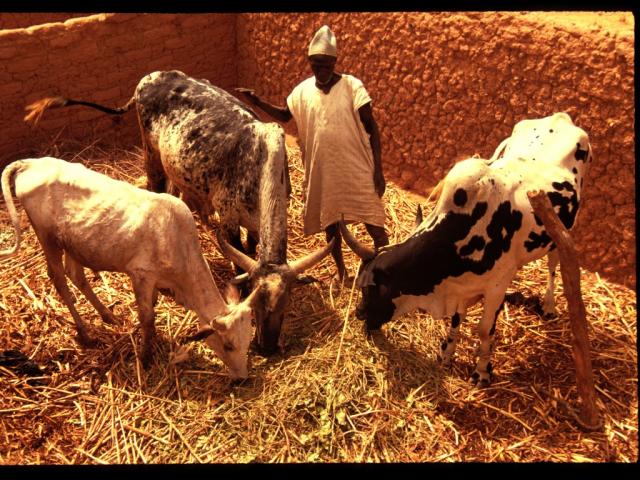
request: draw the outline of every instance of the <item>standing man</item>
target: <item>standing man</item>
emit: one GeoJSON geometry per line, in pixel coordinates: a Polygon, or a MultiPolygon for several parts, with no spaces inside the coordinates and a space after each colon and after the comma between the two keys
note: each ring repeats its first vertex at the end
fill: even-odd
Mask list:
{"type": "Polygon", "coordinates": [[[286,122],[294,118],[297,125],[305,170],[304,189],[304,235],[310,235],[325,230],[327,242],[336,237],[332,253],[341,282],[345,277],[346,272],[341,249],[341,237],[338,221],[344,217],[345,222],[363,222],[377,249],[389,243],[384,227],[385,214],[382,199],[386,186],[381,163],[380,137],[377,125],[373,117],[370,98],[362,82],[351,75],[338,73],[334,70],[337,58],[336,38],[328,26],[323,26],[315,34],[308,48],[308,59],[313,75],[296,86],[287,98],[285,107],[278,107],[263,101],[250,89],[240,88],[236,90],[246,95],[252,104],[257,106],[278,121],[286,122]]]}

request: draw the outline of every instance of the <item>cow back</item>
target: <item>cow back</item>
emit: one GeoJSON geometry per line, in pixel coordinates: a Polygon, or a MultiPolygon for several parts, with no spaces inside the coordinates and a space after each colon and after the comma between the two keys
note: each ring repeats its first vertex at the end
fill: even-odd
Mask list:
{"type": "Polygon", "coordinates": [[[266,157],[265,145],[260,137],[259,124],[255,115],[249,108],[227,92],[210,84],[207,80],[196,80],[179,71],[153,72],[140,81],[135,93],[139,117],[146,143],[158,152],[166,176],[184,193],[192,200],[196,200],[202,214],[211,213],[210,206],[218,211],[227,224],[237,224],[241,217],[251,218],[253,225],[246,226],[255,228],[258,221],[258,208],[260,173],[266,157]]]}
{"type": "Polygon", "coordinates": [[[541,164],[538,168],[543,169],[553,166],[558,167],[572,174],[572,183],[578,191],[578,198],[588,172],[588,167],[593,158],[588,136],[585,131],[574,125],[569,115],[563,112],[559,112],[543,118],[522,120],[515,125],[511,136],[506,140],[502,158],[496,161],[496,166],[500,166],[504,162],[508,162],[513,158],[521,158],[541,164]]]}

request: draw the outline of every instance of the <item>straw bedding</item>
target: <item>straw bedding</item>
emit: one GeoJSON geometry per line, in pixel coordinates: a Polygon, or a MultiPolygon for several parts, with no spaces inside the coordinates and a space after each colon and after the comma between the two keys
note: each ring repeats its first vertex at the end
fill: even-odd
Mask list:
{"type": "MultiPolygon", "coordinates": [[[[638,458],[636,293],[583,270],[582,291],[587,312],[598,407],[604,420],[601,431],[584,431],[570,414],[578,407],[568,314],[561,283],[557,287],[558,319],[544,320],[524,306],[507,305],[498,322],[494,359],[495,377],[491,387],[478,390],[467,381],[474,368],[475,328],[481,312],[480,304],[471,310],[463,326],[454,366],[447,371],[437,363],[437,354],[448,325],[419,312],[407,315],[368,339],[353,312],[359,296],[351,282],[341,286],[333,277],[334,266],[329,256],[309,272],[321,281],[294,289],[283,328],[284,352],[265,359],[250,351],[250,378],[239,385],[230,384],[223,363],[203,344],[193,345],[183,363],[169,363],[180,351],[179,337],[195,331],[196,317],[162,295],[156,308],[157,337],[151,367],[144,371],[138,360],[139,335],[133,295],[127,275],[103,272],[89,277],[99,298],[115,311],[122,324],[107,326],[77,290],[77,307],[103,345],[87,350],[76,345],[73,321],[47,276],[45,260],[22,208],[18,208],[25,233],[21,254],[0,263],[0,410],[0,464],[71,464],[237,462],[582,462],[636,462],[638,458]]],[[[85,149],[59,142],[44,153],[83,162],[108,175],[134,183],[144,176],[140,152],[93,145],[85,149]]],[[[302,237],[300,152],[292,146],[289,152],[294,193],[289,206],[289,259],[296,258],[324,244],[324,236],[302,237]]],[[[389,183],[385,198],[392,243],[404,239],[410,230],[418,201],[428,210],[433,206],[389,183]]],[[[510,289],[530,296],[542,294],[546,283],[546,259],[523,267],[510,289]]],[[[220,289],[233,274],[230,263],[221,256],[209,234],[200,225],[202,247],[220,289]]],[[[4,201],[0,213],[0,249],[14,241],[4,201]]],[[[353,276],[360,262],[345,246],[345,260],[353,276]]],[[[355,234],[368,241],[361,226],[355,234]]]]}

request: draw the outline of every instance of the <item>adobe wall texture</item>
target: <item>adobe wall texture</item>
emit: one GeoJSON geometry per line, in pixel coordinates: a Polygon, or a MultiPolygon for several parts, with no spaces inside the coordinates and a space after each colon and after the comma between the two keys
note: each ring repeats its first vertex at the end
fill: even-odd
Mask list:
{"type": "MultiPolygon", "coordinates": [[[[317,27],[328,23],[337,35],[339,52],[338,70],[359,76],[369,91],[382,136],[384,165],[387,178],[421,195],[440,180],[457,160],[476,153],[488,158],[517,121],[565,110],[590,136],[595,158],[584,192],[584,207],[574,234],[583,266],[613,280],[635,288],[635,226],[634,55],[633,18],[631,14],[578,14],[461,12],[449,13],[177,14],[102,14],[0,32],[0,168],[8,162],[34,154],[64,138],[137,146],[140,142],[135,113],[112,117],[91,109],[71,108],[47,112],[35,130],[23,123],[24,106],[45,96],[61,95],[120,107],[130,98],[140,78],[154,70],[178,69],[227,89],[237,86],[252,87],[267,100],[280,104],[297,83],[311,74],[306,63],[306,48],[317,27]]],[[[68,18],[13,18],[15,26],[68,18]]],[[[295,133],[294,125],[287,126],[290,133],[295,133]]]]}
{"type": "Polygon", "coordinates": [[[62,22],[70,18],[87,16],[87,13],[70,13],[54,12],[46,13],[26,12],[14,13],[11,12],[7,13],[0,13],[0,30],[8,29],[25,28],[36,25],[54,22],[62,22]]]}
{"type": "Polygon", "coordinates": [[[93,109],[73,108],[53,110],[45,113],[37,128],[32,128],[22,121],[25,106],[46,96],[59,95],[71,98],[92,101],[114,107],[122,105],[130,99],[139,80],[152,71],[177,69],[193,76],[206,78],[223,88],[231,88],[236,84],[235,37],[236,14],[99,14],[26,28],[0,31],[0,102],[2,113],[0,117],[0,167],[12,160],[40,153],[57,139],[70,138],[128,145],[140,145],[138,126],[134,111],[121,116],[110,116],[93,109]]]}
{"type": "Polygon", "coordinates": [[[338,70],[361,78],[370,93],[375,116],[381,131],[386,177],[421,195],[438,182],[458,159],[477,153],[487,159],[520,119],[541,117],[564,110],[589,134],[595,158],[584,192],[584,206],[574,235],[584,267],[630,286],[635,286],[635,214],[634,61],[633,16],[629,14],[578,14],[464,12],[460,13],[423,13],[241,14],[238,21],[238,84],[252,88],[267,100],[280,105],[296,84],[311,74],[306,62],[307,45],[314,32],[325,23],[335,32],[338,44],[338,70]]]}

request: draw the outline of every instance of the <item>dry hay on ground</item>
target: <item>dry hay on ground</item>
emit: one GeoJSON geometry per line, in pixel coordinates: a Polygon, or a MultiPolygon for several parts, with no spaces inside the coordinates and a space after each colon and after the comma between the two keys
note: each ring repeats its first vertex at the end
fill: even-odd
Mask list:
{"type": "MultiPolygon", "coordinates": [[[[498,323],[494,361],[496,377],[491,387],[477,390],[467,380],[475,365],[473,329],[482,311],[479,305],[471,310],[464,325],[455,363],[451,370],[442,369],[436,359],[447,325],[416,312],[384,327],[382,332],[367,340],[353,312],[358,296],[351,285],[341,286],[331,279],[335,269],[329,257],[311,271],[321,282],[297,288],[292,295],[283,330],[285,352],[266,359],[251,353],[250,379],[239,385],[230,385],[223,363],[201,343],[191,349],[189,360],[173,366],[168,361],[178,348],[177,337],[195,329],[195,316],[162,295],[157,307],[157,338],[152,366],[145,372],[137,361],[138,335],[133,293],[126,275],[101,272],[92,282],[97,295],[122,319],[122,325],[106,326],[81,294],[76,305],[104,346],[83,351],[75,342],[73,321],[48,279],[44,259],[23,211],[19,208],[26,233],[21,254],[0,264],[0,351],[18,348],[45,370],[43,377],[29,377],[0,366],[0,464],[255,462],[369,462],[552,461],[636,462],[638,458],[636,315],[636,292],[601,279],[595,274],[583,271],[582,288],[588,318],[598,405],[605,423],[599,432],[582,432],[566,407],[578,409],[568,312],[560,284],[557,289],[559,318],[548,322],[521,307],[507,306],[498,323]]],[[[77,154],[53,152],[62,158],[80,160],[113,177],[135,182],[143,173],[139,151],[102,150],[95,145],[77,154]]],[[[290,150],[294,194],[290,205],[289,258],[295,258],[324,244],[323,235],[303,238],[301,224],[301,168],[299,150],[290,150]]],[[[411,229],[417,199],[390,184],[385,196],[393,242],[403,239],[411,229]]],[[[526,265],[510,288],[531,296],[543,291],[546,280],[545,260],[526,265]]],[[[201,227],[200,241],[220,289],[233,272],[201,227]]],[[[0,203],[0,249],[14,241],[4,202],[0,203]]],[[[345,246],[345,258],[353,275],[359,262],[345,246]]],[[[361,226],[355,232],[365,239],[361,226]]]]}

